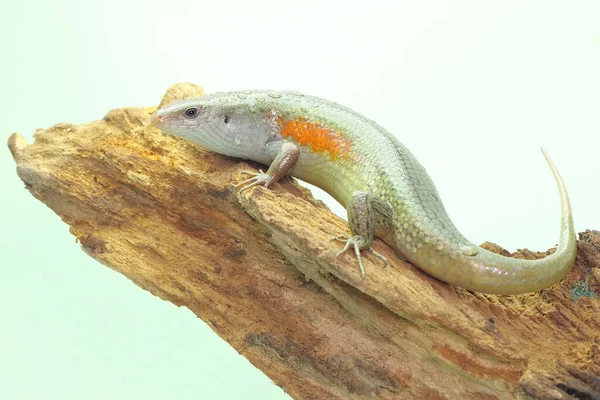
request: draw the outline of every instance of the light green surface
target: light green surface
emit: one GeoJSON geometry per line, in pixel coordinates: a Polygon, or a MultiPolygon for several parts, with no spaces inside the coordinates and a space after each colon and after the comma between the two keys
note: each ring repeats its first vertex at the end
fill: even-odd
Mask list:
{"type": "MultiPolygon", "coordinates": [[[[205,85],[209,91],[258,88],[293,89],[335,100],[360,111],[397,135],[429,171],[453,220],[466,237],[477,243],[491,239],[511,249],[524,246],[541,250],[556,244],[558,204],[555,186],[537,147],[544,146],[559,167],[571,196],[577,230],[600,227],[597,176],[600,169],[600,73],[600,4],[596,1],[567,2],[509,1],[493,5],[476,1],[391,2],[387,3],[318,2],[256,2],[106,1],[93,3],[60,0],[4,2],[0,3],[0,140],[17,130],[30,140],[34,130],[62,121],[81,123],[101,118],[110,108],[156,104],[166,88],[176,81],[190,81],[205,85]],[[498,183],[510,183],[512,190],[497,191],[498,183]]],[[[63,222],[22,188],[8,150],[0,150],[0,399],[238,399],[282,399],[286,395],[189,312],[155,298],[116,273],[88,258],[79,248],[63,222]]]]}

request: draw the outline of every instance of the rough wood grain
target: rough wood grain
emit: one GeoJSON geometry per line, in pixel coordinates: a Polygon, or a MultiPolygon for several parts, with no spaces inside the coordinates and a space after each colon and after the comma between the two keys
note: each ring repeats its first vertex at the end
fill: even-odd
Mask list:
{"type": "MultiPolygon", "coordinates": [[[[9,146],[17,163],[17,171],[29,191],[63,218],[87,254],[128,277],[139,286],[168,301],[188,307],[224,339],[296,399],[498,399],[532,398],[549,399],[600,399],[600,280],[600,232],[590,230],[580,234],[577,264],[566,280],[540,293],[518,296],[479,295],[442,283],[400,259],[381,241],[374,247],[391,260],[387,268],[376,258],[366,256],[367,277],[362,284],[352,254],[335,259],[340,244],[328,243],[331,237],[348,232],[347,225],[296,183],[287,179],[270,191],[260,187],[239,196],[231,186],[242,178],[241,171],[252,167],[247,163],[210,153],[190,143],[164,134],[150,125],[150,116],[156,107],[111,110],[102,120],[79,126],[63,123],[35,133],[35,143],[29,145],[18,133],[10,137],[9,146]]],[[[192,84],[171,87],[163,101],[200,95],[203,91],[192,84]]],[[[513,256],[533,258],[544,255],[524,250],[513,256]]],[[[509,254],[498,246],[485,244],[491,250],[509,254]]]]}

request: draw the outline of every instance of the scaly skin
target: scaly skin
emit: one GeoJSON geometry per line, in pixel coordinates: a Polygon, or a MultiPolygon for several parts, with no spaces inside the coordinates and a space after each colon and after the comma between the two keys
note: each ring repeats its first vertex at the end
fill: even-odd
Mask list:
{"type": "Polygon", "coordinates": [[[467,240],[456,228],[448,216],[433,183],[425,170],[405,146],[376,123],[349,109],[329,101],[293,92],[247,91],[215,94],[176,102],[157,111],[152,118],[154,124],[162,130],[188,139],[221,154],[252,160],[270,166],[268,173],[259,173],[239,185],[244,189],[260,184],[267,187],[289,173],[327,191],[347,209],[352,236],[345,239],[346,245],[343,251],[354,248],[364,277],[360,251],[369,250],[375,233],[404,258],[436,278],[478,292],[501,294],[513,294],[537,291],[560,281],[572,267],[576,253],[576,241],[568,196],[561,178],[548,156],[544,153],[557,182],[561,197],[562,213],[559,245],[555,253],[539,260],[524,260],[504,257],[481,248],[467,240]]]}

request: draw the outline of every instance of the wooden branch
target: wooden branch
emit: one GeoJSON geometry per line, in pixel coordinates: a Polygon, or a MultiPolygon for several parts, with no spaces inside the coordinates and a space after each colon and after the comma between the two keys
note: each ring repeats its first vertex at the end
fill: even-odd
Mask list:
{"type": "MultiPolygon", "coordinates": [[[[296,399],[512,399],[521,398],[560,399],[600,399],[600,292],[600,232],[591,230],[580,234],[579,251],[575,268],[563,282],[536,294],[517,296],[496,296],[473,293],[440,282],[398,258],[383,242],[377,242],[374,247],[391,261],[387,268],[375,257],[366,256],[366,280],[362,283],[352,254],[335,259],[340,244],[328,243],[331,237],[349,232],[345,223],[293,181],[286,180],[271,191],[259,187],[239,195],[231,186],[242,178],[240,171],[251,168],[248,163],[210,153],[188,142],[161,133],[149,123],[154,107],[111,110],[102,120],[79,126],[63,123],[36,132],[34,144],[28,144],[16,133],[8,141],[17,165],[17,171],[29,191],[63,218],[87,254],[130,278],[137,285],[174,304],[188,307],[225,340],[296,399]]],[[[163,101],[200,95],[203,90],[188,83],[171,87],[163,101]]],[[[544,255],[523,250],[514,257],[536,258],[544,255]]],[[[507,252],[495,245],[485,244],[492,251],[507,252]]]]}

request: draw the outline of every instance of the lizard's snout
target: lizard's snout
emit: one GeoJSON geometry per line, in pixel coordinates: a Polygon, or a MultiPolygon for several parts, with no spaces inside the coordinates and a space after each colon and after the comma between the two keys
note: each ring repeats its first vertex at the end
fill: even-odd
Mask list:
{"type": "Polygon", "coordinates": [[[154,112],[151,117],[151,121],[155,126],[160,127],[164,123],[165,119],[165,117],[158,112],[154,112]]]}

